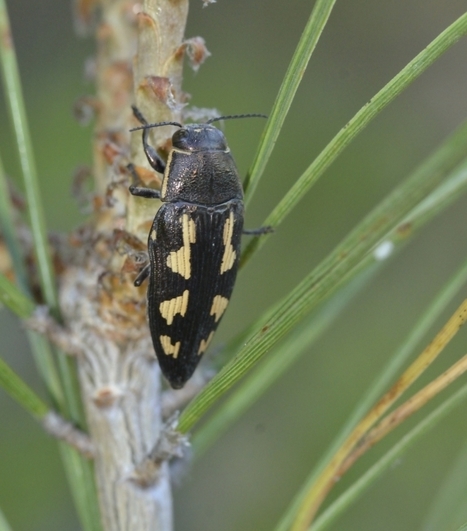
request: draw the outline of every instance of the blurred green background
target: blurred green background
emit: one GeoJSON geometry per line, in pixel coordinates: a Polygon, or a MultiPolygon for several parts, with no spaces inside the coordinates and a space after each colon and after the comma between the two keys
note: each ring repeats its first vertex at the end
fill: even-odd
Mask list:
{"type": "MultiPolygon", "coordinates": [[[[176,531],[259,531],[272,529],[307,474],[332,439],[358,399],[440,287],[464,259],[467,239],[464,198],[435,220],[373,280],[330,330],[201,460],[188,469],[175,494],[176,531]]],[[[228,314],[217,336],[217,344],[231,337],[294,286],[335,247],[350,229],[450,133],[467,115],[467,40],[462,40],[362,133],[305,198],[240,276],[228,314]]],[[[465,0],[340,0],[336,6],[305,75],[271,161],[247,216],[247,227],[258,226],[281,197],[341,126],[419,51],[466,10],[465,0]]],[[[49,229],[67,232],[83,220],[70,194],[71,174],[78,165],[91,162],[90,145],[92,126],[83,129],[72,118],[72,105],[79,96],[93,92],[93,85],[85,80],[84,63],[93,54],[93,42],[74,36],[70,2],[63,0],[9,0],[9,5],[49,229]]],[[[269,112],[284,73],[314,2],[291,0],[221,0],[203,10],[201,0],[192,0],[186,36],[203,36],[212,55],[196,75],[187,68],[184,90],[192,94],[192,105],[218,108],[222,113],[269,112]]],[[[0,504],[15,531],[79,530],[55,445],[24,412],[0,391],[0,504]]],[[[331,529],[337,530],[398,531],[428,530],[422,524],[445,476],[466,443],[465,413],[458,409],[412,450],[331,529]]],[[[40,390],[22,327],[4,309],[0,313],[1,354],[36,388],[40,390]]],[[[228,122],[225,130],[242,175],[246,174],[264,123],[253,120],[228,122]]],[[[1,103],[0,150],[8,173],[17,180],[18,166],[6,111],[1,103]]],[[[404,427],[368,455],[339,483],[332,498],[355,478],[402,433],[404,427]]],[[[464,329],[426,377],[433,377],[464,353],[467,336],[464,329]]]]}

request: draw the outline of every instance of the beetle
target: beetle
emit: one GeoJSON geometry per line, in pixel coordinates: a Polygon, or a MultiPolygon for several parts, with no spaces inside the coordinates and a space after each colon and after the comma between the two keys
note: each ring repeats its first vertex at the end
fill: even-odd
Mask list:
{"type": "Polygon", "coordinates": [[[143,147],[150,166],[163,176],[160,191],[136,185],[129,186],[132,195],[150,199],[160,199],[162,205],[156,213],[148,237],[148,264],[141,270],[133,284],[139,287],[148,276],[149,284],[147,292],[148,318],[153,345],[162,372],[174,389],[181,389],[192,375],[209,345],[227,307],[234,285],[238,267],[242,232],[257,234],[269,232],[270,227],[251,231],[243,231],[243,189],[236,166],[223,133],[211,124],[221,119],[262,116],[257,114],[224,116],[211,119],[204,123],[182,125],[177,122],[163,122],[148,124],[137,108],[133,107],[134,115],[143,125],[130,131],[142,130],[143,147]],[[149,128],[168,125],[179,127],[172,137],[172,146],[166,164],[148,142],[149,128]]]}

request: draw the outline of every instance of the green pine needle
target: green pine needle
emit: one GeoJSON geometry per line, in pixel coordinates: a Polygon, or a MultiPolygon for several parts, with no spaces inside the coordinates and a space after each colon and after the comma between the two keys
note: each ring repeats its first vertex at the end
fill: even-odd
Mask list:
{"type": "Polygon", "coordinates": [[[52,311],[56,313],[58,309],[57,297],[50,255],[45,222],[32,146],[22,91],[21,83],[5,0],[0,0],[0,61],[7,103],[14,131],[23,178],[24,186],[27,199],[31,230],[34,242],[39,274],[45,300],[52,311]]]}
{"type": "Polygon", "coordinates": [[[29,318],[34,310],[34,303],[27,297],[10,281],[4,275],[0,273],[0,302],[9,308],[15,314],[24,319],[29,318]]]}
{"type": "Polygon", "coordinates": [[[273,314],[267,311],[268,318],[260,323],[256,330],[231,362],[226,365],[188,406],[181,415],[179,429],[183,432],[190,430],[193,426],[214,403],[222,395],[233,385],[272,347],[320,302],[330,295],[346,276],[361,265],[366,256],[382,238],[399,224],[416,207],[440,186],[451,171],[455,170],[463,159],[467,148],[467,123],[465,123],[404,182],[362,221],[336,249],[277,305],[273,314]]]}
{"type": "MultiPolygon", "coordinates": [[[[311,188],[353,139],[388,105],[399,95],[433,63],[462,37],[467,34],[467,13],[459,18],[434,40],[388,83],[343,127],[296,182],[263,223],[263,226],[277,227],[294,208],[307,191],[311,188]]],[[[255,251],[264,244],[270,235],[266,234],[252,239],[242,255],[242,264],[246,263],[255,251]]]]}
{"type": "Polygon", "coordinates": [[[274,148],[281,129],[308,64],[310,58],[333,9],[336,0],[317,0],[290,63],[272,109],[251,168],[244,182],[245,194],[245,205],[249,202],[252,197],[274,148]]]}
{"type": "MultiPolygon", "coordinates": [[[[327,508],[316,520],[314,524],[309,528],[309,531],[324,531],[381,476],[384,472],[388,470],[403,453],[421,437],[434,427],[449,413],[456,407],[462,404],[467,398],[467,385],[464,385],[460,390],[446,400],[405,435],[381,458],[371,467],[327,508]]],[[[467,527],[461,527],[460,531],[464,530],[467,531],[467,527]]]]}
{"type": "Polygon", "coordinates": [[[19,404],[34,417],[38,420],[40,420],[46,415],[49,410],[48,406],[44,403],[32,389],[27,385],[25,381],[20,378],[2,358],[0,358],[0,386],[19,404]]]}

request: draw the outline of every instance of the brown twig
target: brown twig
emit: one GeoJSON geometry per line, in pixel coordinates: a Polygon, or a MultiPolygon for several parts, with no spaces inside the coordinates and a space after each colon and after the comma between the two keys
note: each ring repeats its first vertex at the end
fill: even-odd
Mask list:
{"type": "Polygon", "coordinates": [[[64,441],[79,451],[82,455],[88,459],[91,459],[95,456],[94,447],[91,440],[87,434],[78,429],[55,412],[50,411],[42,420],[42,424],[44,428],[48,433],[56,438],[64,441]]]}
{"type": "MultiPolygon", "coordinates": [[[[60,299],[66,330],[81,349],[78,366],[83,401],[90,433],[95,449],[94,462],[104,531],[172,531],[172,503],[168,462],[158,463],[158,472],[151,482],[135,484],[135,474],[150,452],[166,435],[161,413],[161,390],[160,373],[153,351],[146,322],[145,290],[133,287],[134,272],[114,235],[130,234],[136,237],[134,241],[146,241],[149,223],[154,216],[157,202],[146,202],[130,197],[127,166],[130,161],[139,169],[149,168],[141,147],[141,135],[128,132],[136,124],[130,107],[135,103],[150,121],[178,120],[186,98],[181,88],[184,51],[184,32],[189,0],[77,0],[76,7],[81,29],[86,26],[96,28],[97,52],[93,68],[96,84],[96,96],[89,100],[96,118],[94,141],[94,162],[91,174],[95,181],[92,199],[93,223],[70,238],[73,256],[61,275],[60,299]]],[[[151,144],[163,151],[170,131],[151,132],[151,144]]],[[[126,242],[131,247],[132,239],[127,237],[126,242]]]]}

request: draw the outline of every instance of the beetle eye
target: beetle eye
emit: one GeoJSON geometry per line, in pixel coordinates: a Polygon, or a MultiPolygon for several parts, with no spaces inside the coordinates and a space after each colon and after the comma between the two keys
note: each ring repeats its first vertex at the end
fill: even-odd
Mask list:
{"type": "Polygon", "coordinates": [[[174,146],[180,147],[184,146],[184,144],[188,136],[188,132],[184,129],[179,129],[181,130],[176,131],[173,136],[172,138],[172,142],[174,146]]]}

